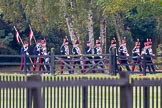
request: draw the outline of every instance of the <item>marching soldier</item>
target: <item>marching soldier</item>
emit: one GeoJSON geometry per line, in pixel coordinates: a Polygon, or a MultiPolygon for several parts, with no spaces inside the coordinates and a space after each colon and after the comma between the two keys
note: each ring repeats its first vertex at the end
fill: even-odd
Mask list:
{"type": "Polygon", "coordinates": [[[144,57],[146,50],[148,47],[147,46],[147,42],[144,42],[144,47],[142,49],[141,53],[141,57],[142,61],[144,59],[143,55],[144,57]]]}
{"type": "Polygon", "coordinates": [[[26,66],[28,70],[29,71],[30,71],[30,67],[29,63],[30,61],[29,57],[26,57],[27,56],[29,55],[28,48],[29,44],[28,41],[24,41],[23,46],[21,48],[21,52],[20,50],[21,56],[21,60],[20,69],[21,71],[24,70],[24,63],[25,61],[27,65],[26,66]],[[24,57],[24,56],[25,56],[25,57],[24,57]]]}
{"type": "MultiPolygon", "coordinates": [[[[109,48],[109,53],[113,54],[112,55],[112,56],[110,56],[112,60],[113,61],[109,64],[114,65],[115,64],[114,68],[115,67],[114,71],[111,71],[110,74],[117,74],[113,72],[117,71],[115,70],[119,71],[121,67],[118,68],[117,63],[117,62],[116,58],[118,55],[117,54],[116,41],[116,40],[114,37],[111,41],[111,44],[109,48]],[[115,55],[113,55],[114,53],[115,55]],[[115,57],[113,56],[115,56],[117,56],[115,57]]],[[[109,67],[110,69],[110,66],[109,67]]]]}
{"type": "Polygon", "coordinates": [[[142,68],[140,62],[141,64],[140,51],[140,43],[138,38],[136,42],[135,41],[135,46],[132,51],[132,57],[133,61],[132,70],[133,72],[135,68],[135,64],[138,64],[139,65],[139,69],[141,73],[142,72],[142,68]]]}
{"type": "MultiPolygon", "coordinates": [[[[61,74],[63,74],[63,69],[65,65],[65,63],[67,63],[68,65],[70,65],[69,46],[68,46],[68,39],[67,38],[64,38],[63,43],[60,49],[61,50],[61,54],[65,56],[62,57],[62,59],[64,62],[61,62],[61,64],[60,64],[60,72],[61,72],[61,74]],[[64,63],[64,62],[66,62],[64,63]]],[[[70,75],[72,73],[72,69],[69,66],[67,66],[68,67],[68,70],[70,75]]]]}
{"type": "MultiPolygon", "coordinates": [[[[34,67],[32,69],[34,72],[37,66],[37,65],[35,64],[40,63],[40,59],[41,51],[41,40],[37,40],[36,46],[34,48],[34,52],[33,52],[35,56],[36,56],[38,57],[34,57],[34,67]]],[[[40,69],[41,68],[37,69],[40,70],[40,69]]],[[[39,67],[40,67],[40,66],[39,65],[39,67]]]]}
{"type": "Polygon", "coordinates": [[[149,44],[148,49],[150,58],[148,62],[150,65],[151,70],[152,68],[152,72],[150,72],[154,74],[155,73],[155,69],[153,64],[152,57],[156,56],[155,55],[154,53],[153,55],[152,47],[152,43],[151,39],[149,39],[149,43],[148,46],[149,44]]]}
{"type": "Polygon", "coordinates": [[[126,46],[126,42],[125,38],[124,38],[121,43],[121,44],[118,49],[119,55],[119,60],[120,64],[126,65],[125,66],[127,70],[127,71],[131,71],[128,65],[128,56],[129,56],[126,46]]]}
{"type": "MultiPolygon", "coordinates": [[[[102,55],[102,50],[101,45],[99,40],[96,40],[96,46],[94,48],[94,55],[95,53],[94,60],[95,64],[98,64],[102,69],[101,68],[102,72],[103,74],[104,72],[104,65],[102,61],[101,60],[102,58],[101,53],[102,55]]],[[[97,68],[96,66],[95,73],[97,68]]]]}
{"type": "MultiPolygon", "coordinates": [[[[142,68],[144,69],[146,67],[146,56],[145,56],[146,55],[146,49],[148,49],[147,42],[144,42],[144,47],[142,48],[142,50],[141,50],[141,61],[142,61],[142,68]]],[[[149,67],[148,68],[149,68],[149,67]]],[[[150,69],[149,69],[150,70],[150,69]]]]}
{"type": "Polygon", "coordinates": [[[72,53],[75,55],[73,64],[73,68],[75,68],[75,65],[78,64],[82,74],[83,73],[84,73],[82,66],[82,63],[80,55],[81,57],[81,51],[79,47],[79,41],[78,40],[74,40],[74,46],[72,50],[72,53]]]}
{"type": "Polygon", "coordinates": [[[87,67],[91,67],[93,63],[93,59],[92,55],[89,54],[92,54],[92,49],[90,41],[87,41],[86,44],[85,50],[85,54],[87,54],[87,56],[85,56],[85,61],[84,62],[85,68],[84,66],[85,70],[89,68],[87,67]]]}
{"type": "Polygon", "coordinates": [[[44,70],[50,71],[49,61],[49,57],[46,56],[49,55],[47,51],[46,41],[47,40],[43,39],[41,41],[42,48],[41,46],[42,49],[40,50],[43,52],[41,52],[44,57],[42,58],[43,66],[42,67],[44,71],[46,71],[44,70]]]}
{"type": "Polygon", "coordinates": [[[155,69],[152,61],[152,57],[156,55],[154,53],[153,55],[152,46],[151,38],[149,41],[148,38],[146,43],[145,41],[146,45],[143,52],[145,64],[144,63],[144,68],[145,72],[148,66],[149,72],[152,73],[150,74],[155,73],[155,69]],[[152,72],[151,70],[152,68],[152,72]]]}

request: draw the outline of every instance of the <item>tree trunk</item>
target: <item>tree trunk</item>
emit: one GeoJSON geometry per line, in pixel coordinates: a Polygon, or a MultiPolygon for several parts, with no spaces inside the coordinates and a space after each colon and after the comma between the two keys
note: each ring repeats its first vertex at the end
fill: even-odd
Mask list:
{"type": "Polygon", "coordinates": [[[113,13],[112,18],[114,24],[117,37],[117,39],[119,43],[120,46],[121,43],[121,39],[118,27],[116,20],[116,18],[114,14],[113,13]]]}
{"type": "Polygon", "coordinates": [[[74,29],[73,24],[70,17],[69,16],[68,12],[67,11],[66,4],[66,0],[61,0],[62,6],[63,12],[64,10],[64,15],[66,22],[69,33],[71,40],[74,46],[73,40],[77,37],[75,37],[75,33],[74,29]]]}
{"type": "MultiPolygon", "coordinates": [[[[71,20],[73,26],[74,34],[76,38],[77,39],[81,42],[79,43],[82,43],[80,37],[80,35],[78,31],[79,31],[78,28],[78,15],[77,10],[76,6],[77,8],[76,4],[76,0],[71,0],[70,3],[72,11],[71,20]]],[[[81,49],[82,49],[82,48],[81,47],[81,49]]]]}
{"type": "Polygon", "coordinates": [[[101,44],[103,51],[103,53],[106,53],[106,21],[104,17],[104,16],[101,15],[100,18],[100,34],[101,40],[101,44]],[[105,47],[104,48],[104,46],[105,46],[105,47]]]}
{"type": "MultiPolygon", "coordinates": [[[[65,17],[68,29],[71,40],[73,42],[73,41],[75,38],[75,33],[73,27],[73,25],[70,18],[67,14],[66,12],[64,16],[65,16],[65,17]]],[[[75,43],[73,43],[73,44],[74,44],[75,43]]]]}
{"type": "Polygon", "coordinates": [[[117,13],[117,15],[116,13],[117,17],[116,20],[117,24],[121,37],[125,37],[125,33],[123,20],[122,16],[117,13]]]}
{"type": "Polygon", "coordinates": [[[88,32],[89,40],[91,43],[91,47],[94,47],[94,38],[93,25],[93,14],[91,6],[92,2],[92,0],[90,0],[90,2],[88,14],[88,32]]]}

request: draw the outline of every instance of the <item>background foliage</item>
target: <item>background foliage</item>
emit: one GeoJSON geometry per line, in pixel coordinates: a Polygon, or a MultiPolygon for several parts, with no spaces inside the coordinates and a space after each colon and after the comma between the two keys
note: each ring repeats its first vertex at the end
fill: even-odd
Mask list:
{"type": "MultiPolygon", "coordinates": [[[[13,26],[16,26],[23,40],[27,38],[29,31],[29,24],[31,24],[34,34],[36,38],[40,38],[45,37],[47,41],[48,49],[54,47],[56,54],[59,54],[60,47],[63,39],[66,34],[69,40],[72,47],[72,43],[69,34],[69,32],[65,18],[65,12],[69,16],[71,20],[73,25],[80,37],[81,45],[83,47],[88,39],[88,33],[87,26],[89,21],[88,18],[89,7],[92,7],[94,26],[93,24],[94,32],[94,39],[98,39],[100,35],[100,24],[99,24],[101,16],[105,17],[106,23],[106,53],[108,50],[110,44],[110,40],[114,37],[116,37],[118,42],[126,35],[128,42],[128,46],[130,53],[134,44],[131,44],[139,37],[142,43],[148,38],[152,38],[154,44],[153,48],[155,52],[157,46],[162,42],[161,38],[162,30],[162,0],[91,0],[45,0],[0,0],[0,45],[1,51],[0,49],[0,54],[18,54],[20,50],[21,44],[16,43],[15,36],[15,32],[13,26]]],[[[30,52],[32,55],[33,51],[32,51],[34,44],[34,40],[30,48],[30,52]]]]}

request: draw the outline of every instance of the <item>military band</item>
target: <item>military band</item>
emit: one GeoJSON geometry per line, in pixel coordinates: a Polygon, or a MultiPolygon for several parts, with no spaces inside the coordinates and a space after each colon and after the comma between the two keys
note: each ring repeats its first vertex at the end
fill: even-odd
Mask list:
{"type": "MultiPolygon", "coordinates": [[[[84,55],[82,55],[81,50],[79,46],[79,42],[76,38],[74,41],[73,47],[71,53],[69,47],[68,42],[69,44],[67,37],[63,38],[63,43],[60,49],[61,55],[60,69],[60,73],[63,74],[65,65],[68,69],[69,74],[73,74],[74,72],[75,67],[77,64],[81,73],[92,71],[90,72],[95,73],[99,70],[103,73],[105,73],[105,65],[103,59],[102,50],[100,40],[97,39],[95,42],[96,44],[94,48],[92,48],[90,41],[86,41],[86,46],[84,49],[84,55]],[[70,55],[72,54],[73,56],[70,55]]],[[[116,54],[116,59],[113,59],[114,62],[110,64],[115,64],[115,70],[119,72],[120,71],[122,71],[124,65],[128,71],[131,72],[135,71],[136,66],[138,66],[139,72],[147,71],[147,67],[151,74],[156,72],[155,71],[155,70],[152,59],[155,55],[152,50],[152,43],[151,39],[147,39],[147,40],[148,41],[144,42],[144,46],[140,52],[140,46],[142,46],[139,39],[136,40],[134,48],[133,47],[131,57],[132,62],[130,62],[130,57],[127,49],[126,38],[124,38],[121,42],[121,46],[120,44],[118,49],[116,43],[116,38],[113,38],[110,43],[109,52],[110,53],[116,54]],[[130,68],[131,65],[131,70],[130,68]]],[[[21,48],[21,55],[22,55],[21,59],[20,70],[23,71],[24,69],[24,64],[26,64],[27,71],[31,71],[30,67],[32,66],[32,71],[50,71],[50,60],[49,53],[47,50],[47,44],[45,39],[38,39],[35,46],[33,51],[34,55],[33,62],[32,59],[28,57],[29,55],[29,45],[27,41],[23,41],[25,42],[21,48]]],[[[110,74],[114,74],[114,72],[110,72],[110,74]]],[[[108,65],[108,68],[110,68],[110,65],[108,65]]]]}

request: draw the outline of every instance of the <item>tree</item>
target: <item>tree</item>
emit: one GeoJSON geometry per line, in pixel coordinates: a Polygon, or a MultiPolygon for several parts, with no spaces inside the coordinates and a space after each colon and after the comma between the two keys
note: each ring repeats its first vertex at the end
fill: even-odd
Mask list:
{"type": "Polygon", "coordinates": [[[92,8],[93,3],[92,0],[89,0],[89,4],[88,15],[88,22],[87,20],[88,26],[87,24],[88,32],[88,36],[90,43],[91,41],[91,46],[94,47],[94,36],[93,23],[94,23],[93,20],[93,14],[92,10],[93,6],[92,8]]]}

